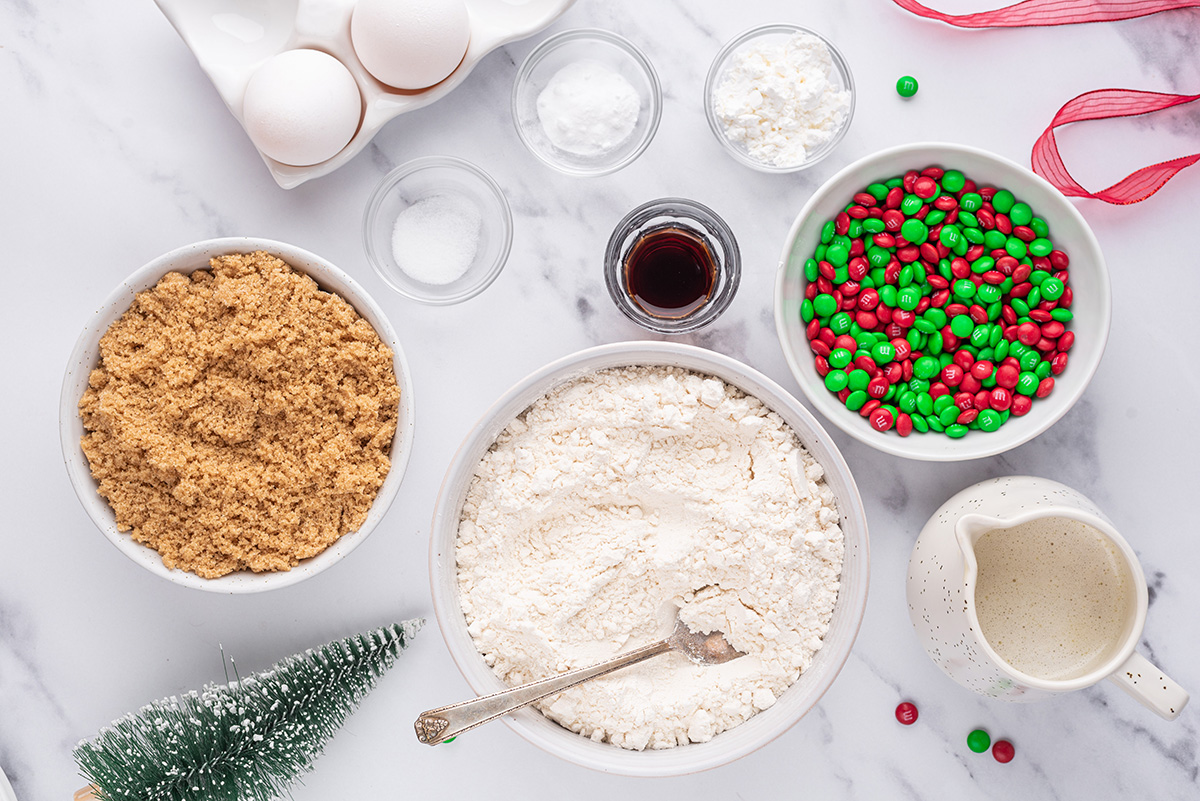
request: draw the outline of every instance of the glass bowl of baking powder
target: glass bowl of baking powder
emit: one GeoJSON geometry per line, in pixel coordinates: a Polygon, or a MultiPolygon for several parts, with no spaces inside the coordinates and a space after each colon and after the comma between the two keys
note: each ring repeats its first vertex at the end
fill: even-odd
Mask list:
{"type": "Polygon", "coordinates": [[[522,65],[515,80],[512,98],[512,117],[521,141],[537,159],[562,173],[575,176],[597,176],[612,173],[632,163],[648,147],[659,126],[662,108],[662,90],[655,70],[642,51],[625,38],[606,30],[581,28],[564,31],[546,39],[531,52],[522,65]]]}
{"type": "Polygon", "coordinates": [[[850,67],[836,46],[817,32],[799,25],[779,23],[752,28],[731,39],[715,56],[705,82],[705,110],[710,129],[727,152],[744,165],[769,173],[791,173],[811,167],[834,151],[849,129],[855,106],[855,91],[850,67]]]}

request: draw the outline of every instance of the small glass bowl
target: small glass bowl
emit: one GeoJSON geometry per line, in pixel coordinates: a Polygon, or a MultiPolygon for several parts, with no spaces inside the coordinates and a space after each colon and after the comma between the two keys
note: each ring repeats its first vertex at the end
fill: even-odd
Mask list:
{"type": "Polygon", "coordinates": [[[512,98],[512,115],[521,142],[541,161],[560,172],[575,176],[597,176],[612,173],[630,164],[648,147],[658,128],[662,109],[662,92],[657,73],[642,52],[624,37],[601,29],[580,28],[562,32],[546,39],[531,52],[522,65],[515,80],[512,98]],[[580,60],[599,61],[620,74],[637,90],[641,100],[637,122],[633,131],[620,145],[597,155],[579,155],[556,147],[545,134],[537,109],[537,98],[558,71],[569,64],[580,60]]]}
{"type": "Polygon", "coordinates": [[[618,223],[607,245],[604,266],[605,282],[612,300],[626,317],[646,329],[663,334],[682,334],[698,330],[716,320],[731,303],[740,283],[740,252],[732,231],[718,215],[706,206],[683,198],[664,198],[648,202],[632,210],[618,223]],[[651,314],[635,301],[628,286],[626,260],[632,248],[644,236],[661,229],[673,227],[682,228],[700,237],[714,258],[716,270],[711,291],[705,303],[682,317],[667,317],[651,314]]]}
{"type": "Polygon", "coordinates": [[[725,149],[738,161],[757,170],[770,173],[791,173],[809,168],[829,155],[845,136],[853,117],[856,98],[852,75],[847,62],[838,49],[827,39],[816,31],[795,24],[780,23],[760,26],[747,30],[730,41],[718,52],[709,70],[704,87],[704,106],[710,129],[725,149]],[[745,147],[728,139],[715,108],[714,94],[720,82],[728,72],[733,57],[749,45],[764,43],[784,43],[795,33],[805,33],[817,37],[828,47],[833,65],[831,80],[837,90],[849,92],[849,106],[840,126],[828,142],[808,153],[805,161],[798,165],[778,166],[753,158],[745,147]]]}
{"type": "Polygon", "coordinates": [[[463,159],[445,156],[430,156],[409,161],[395,168],[380,181],[369,198],[364,215],[363,240],[368,261],[383,280],[398,293],[413,300],[432,305],[450,305],[477,296],[498,277],[509,255],[512,239],[512,216],[507,200],[498,184],[482,169],[463,159]],[[481,218],[478,246],[473,261],[462,276],[445,284],[425,283],[406,274],[395,261],[392,240],[397,216],[408,207],[422,200],[439,195],[461,199],[477,208],[481,218]]]}

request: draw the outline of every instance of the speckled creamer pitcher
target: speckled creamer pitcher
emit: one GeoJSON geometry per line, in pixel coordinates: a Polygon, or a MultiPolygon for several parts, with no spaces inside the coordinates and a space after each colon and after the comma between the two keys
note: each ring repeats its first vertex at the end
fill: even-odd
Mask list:
{"type": "Polygon", "coordinates": [[[1135,650],[1144,625],[1148,603],[1145,576],[1133,551],[1098,508],[1087,498],[1062,484],[1041,478],[1018,476],[993,479],[968,487],[947,501],[927,522],[917,540],[908,567],[907,594],[910,616],[917,634],[929,655],[952,679],[977,693],[1009,701],[1033,701],[1089,686],[1106,677],[1145,706],[1170,721],[1176,718],[1188,701],[1188,693],[1135,650]],[[1008,529],[1035,520],[1054,517],[1080,521],[1110,540],[1119,558],[1124,558],[1135,596],[1119,639],[1101,665],[1081,675],[1066,679],[1046,679],[1022,673],[1000,657],[982,635],[974,600],[979,568],[975,555],[975,544],[982,535],[994,529],[1008,529]]]}

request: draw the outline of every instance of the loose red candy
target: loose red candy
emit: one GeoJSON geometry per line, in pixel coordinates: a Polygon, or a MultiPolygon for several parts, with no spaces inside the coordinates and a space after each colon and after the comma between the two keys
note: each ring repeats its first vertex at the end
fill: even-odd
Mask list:
{"type": "Polygon", "coordinates": [[[886,409],[880,408],[876,408],[871,414],[869,419],[872,427],[879,431],[884,432],[892,428],[894,422],[892,413],[886,409]]]}
{"type": "Polygon", "coordinates": [[[912,725],[917,720],[919,713],[917,707],[910,702],[903,702],[896,707],[895,714],[896,719],[903,725],[912,725]]]}
{"type": "MultiPolygon", "coordinates": [[[[1008,740],[999,740],[993,745],[992,754],[996,761],[1002,763],[1009,763],[1015,756],[1015,748],[1008,740]]],[[[899,710],[896,714],[899,715],[899,710]]]]}

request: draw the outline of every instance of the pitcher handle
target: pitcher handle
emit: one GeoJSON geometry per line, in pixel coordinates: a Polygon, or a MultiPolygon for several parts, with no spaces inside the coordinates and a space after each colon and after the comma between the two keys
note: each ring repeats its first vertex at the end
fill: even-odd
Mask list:
{"type": "Polygon", "coordinates": [[[1167,720],[1175,720],[1189,701],[1189,694],[1180,686],[1144,657],[1135,651],[1121,666],[1118,670],[1107,678],[1143,705],[1167,720]]]}

